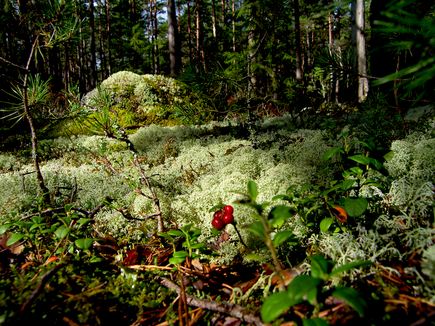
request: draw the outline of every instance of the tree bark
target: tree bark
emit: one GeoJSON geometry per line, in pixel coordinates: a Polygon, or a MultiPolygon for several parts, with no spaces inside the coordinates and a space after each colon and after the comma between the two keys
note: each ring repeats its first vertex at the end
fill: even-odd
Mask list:
{"type": "Polygon", "coordinates": [[[358,72],[358,100],[360,103],[366,99],[369,89],[368,81],[367,77],[367,64],[365,44],[365,37],[364,33],[365,27],[365,15],[364,0],[357,0],[352,3],[352,12],[353,16],[352,25],[352,31],[354,50],[355,57],[354,58],[354,64],[358,72]]]}
{"type": "Polygon", "coordinates": [[[167,0],[168,27],[168,41],[170,56],[170,75],[177,75],[179,71],[180,53],[178,45],[179,41],[178,40],[177,24],[176,19],[175,4],[175,0],[167,0]]]}
{"type": "Polygon", "coordinates": [[[299,0],[294,0],[294,4],[295,26],[295,45],[296,67],[296,79],[297,83],[302,81],[302,76],[301,55],[301,44],[300,25],[300,21],[299,4],[299,0]]]}
{"type": "Polygon", "coordinates": [[[90,40],[90,56],[91,60],[90,65],[90,88],[95,88],[97,81],[96,59],[96,53],[95,36],[94,15],[94,7],[93,0],[89,0],[89,18],[90,40]]]}

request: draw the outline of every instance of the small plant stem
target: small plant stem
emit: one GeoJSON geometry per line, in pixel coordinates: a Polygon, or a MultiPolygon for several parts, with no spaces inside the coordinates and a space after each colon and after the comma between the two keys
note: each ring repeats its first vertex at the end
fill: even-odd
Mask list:
{"type": "Polygon", "coordinates": [[[280,283],[279,285],[280,291],[285,291],[284,280],[282,273],[281,265],[278,259],[276,254],[276,250],[270,237],[269,230],[270,232],[269,227],[263,216],[260,215],[260,220],[264,227],[265,231],[265,243],[271,253],[277,275],[279,279],[280,283]]]}
{"type": "Polygon", "coordinates": [[[231,224],[234,226],[234,227],[236,231],[241,243],[242,243],[249,253],[251,253],[250,249],[249,248],[245,243],[242,238],[236,226],[236,223],[235,222],[231,224]]]}

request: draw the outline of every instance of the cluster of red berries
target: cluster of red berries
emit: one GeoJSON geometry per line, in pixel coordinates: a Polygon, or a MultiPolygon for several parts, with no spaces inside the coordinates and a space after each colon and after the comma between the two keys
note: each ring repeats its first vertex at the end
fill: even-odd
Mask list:
{"type": "Polygon", "coordinates": [[[218,211],[214,213],[212,224],[212,226],[218,230],[220,230],[225,227],[226,224],[230,224],[234,222],[234,218],[233,213],[234,210],[232,206],[228,205],[224,207],[223,208],[223,209],[218,211]]]}

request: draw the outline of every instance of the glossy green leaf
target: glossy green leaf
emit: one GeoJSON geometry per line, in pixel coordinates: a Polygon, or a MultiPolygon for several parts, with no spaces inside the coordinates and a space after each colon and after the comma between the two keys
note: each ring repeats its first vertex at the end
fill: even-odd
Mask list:
{"type": "Polygon", "coordinates": [[[302,318],[303,324],[303,326],[328,326],[329,324],[325,321],[323,319],[317,318],[310,319],[304,318],[303,320],[302,318]]]}
{"type": "Polygon", "coordinates": [[[350,305],[354,310],[358,312],[361,317],[365,316],[364,315],[364,310],[367,306],[367,304],[358,291],[354,289],[346,287],[337,287],[333,292],[331,295],[334,297],[341,299],[350,305]]]}
{"type": "Polygon", "coordinates": [[[395,152],[393,151],[391,151],[389,152],[382,157],[388,162],[390,162],[393,158],[395,154],[395,152]]]}
{"type": "Polygon", "coordinates": [[[344,148],[340,147],[339,148],[335,148],[331,149],[324,153],[322,160],[325,161],[329,160],[334,154],[338,152],[340,153],[344,153],[344,148]]]}
{"type": "Polygon", "coordinates": [[[348,179],[341,183],[341,189],[344,191],[346,191],[353,186],[353,184],[357,181],[354,179],[348,179]]]}
{"type": "Polygon", "coordinates": [[[320,223],[320,230],[323,232],[327,232],[334,221],[334,219],[332,218],[324,218],[320,223]]]}
{"type": "Polygon", "coordinates": [[[40,224],[45,221],[45,218],[43,217],[37,216],[33,216],[31,219],[34,223],[39,224],[40,224]]]}
{"type": "Polygon", "coordinates": [[[266,232],[264,227],[261,221],[258,221],[254,222],[250,225],[249,225],[247,229],[252,233],[257,235],[264,239],[266,239],[266,232]]]}
{"type": "Polygon", "coordinates": [[[25,221],[18,221],[14,223],[14,225],[27,229],[28,229],[34,224],[33,222],[25,221]]]}
{"type": "Polygon", "coordinates": [[[172,242],[175,240],[171,237],[171,236],[166,233],[162,232],[158,232],[157,235],[165,238],[172,242]]]}
{"type": "Polygon", "coordinates": [[[311,261],[311,276],[315,278],[324,279],[328,274],[328,262],[323,256],[319,255],[315,255],[307,258],[311,261]]]}
{"type": "Polygon", "coordinates": [[[268,323],[272,321],[278,317],[289,308],[292,306],[293,302],[289,297],[287,292],[277,292],[268,297],[264,303],[261,309],[261,315],[263,322],[268,323]]]}
{"type": "Polygon", "coordinates": [[[289,196],[285,195],[277,195],[273,197],[272,196],[272,201],[279,200],[279,199],[289,201],[291,201],[291,198],[289,196]]]}
{"type": "Polygon", "coordinates": [[[309,275],[297,275],[289,285],[287,290],[289,297],[295,301],[299,301],[300,302],[304,300],[305,295],[306,295],[318,287],[322,282],[322,280],[318,278],[315,278],[309,275]]]}
{"type": "Polygon", "coordinates": [[[180,264],[184,262],[185,260],[185,258],[177,257],[172,257],[170,258],[169,259],[169,263],[174,264],[180,264]]]}
{"type": "Polygon", "coordinates": [[[26,236],[25,234],[15,233],[16,234],[12,234],[10,238],[7,240],[6,245],[7,246],[11,246],[15,244],[21,240],[26,236]]]}
{"type": "Polygon", "coordinates": [[[293,214],[294,213],[290,212],[291,208],[290,207],[282,206],[278,206],[274,208],[273,208],[271,212],[270,213],[273,217],[270,221],[269,219],[270,224],[278,224],[284,222],[284,220],[292,216],[293,214]]]}
{"type": "Polygon", "coordinates": [[[30,227],[29,231],[32,231],[33,229],[41,227],[46,225],[49,223],[45,223],[37,224],[36,223],[34,224],[30,227]]]}
{"type": "Polygon", "coordinates": [[[189,256],[189,253],[185,251],[176,251],[173,253],[173,257],[178,258],[185,258],[189,256]]]}
{"type": "Polygon", "coordinates": [[[193,245],[192,244],[191,249],[201,249],[206,247],[207,246],[203,243],[198,243],[193,245]]]}
{"type": "Polygon", "coordinates": [[[369,165],[370,163],[370,158],[360,154],[358,155],[356,155],[348,157],[348,159],[352,160],[358,163],[365,165],[369,165]]]}
{"type": "Polygon", "coordinates": [[[331,277],[338,275],[344,272],[346,272],[354,268],[363,267],[373,265],[371,262],[367,261],[354,261],[356,262],[352,262],[339,267],[331,271],[330,276],[331,277]]]}
{"type": "Polygon", "coordinates": [[[289,230],[285,230],[285,231],[278,232],[274,237],[273,239],[273,243],[275,247],[276,247],[283,243],[291,237],[293,233],[289,230]]]}
{"type": "Polygon", "coordinates": [[[257,184],[253,181],[248,181],[247,187],[248,189],[248,194],[251,200],[251,201],[255,201],[258,195],[258,189],[257,184]]]}
{"type": "Polygon", "coordinates": [[[352,217],[356,217],[360,216],[367,210],[368,204],[368,200],[363,197],[359,197],[361,198],[354,199],[350,198],[346,198],[344,204],[344,208],[348,215],[348,216],[352,217]]]}
{"type": "Polygon", "coordinates": [[[370,158],[370,163],[374,166],[376,170],[380,170],[383,166],[383,164],[376,159],[374,158],[370,158]]]}
{"type": "Polygon", "coordinates": [[[66,238],[67,235],[71,232],[72,228],[67,227],[64,225],[60,225],[55,232],[56,237],[60,239],[62,239],[66,238]]]}
{"type": "Polygon", "coordinates": [[[82,218],[77,221],[77,225],[80,227],[84,225],[85,224],[92,222],[94,222],[94,219],[86,218],[82,218]]]}
{"type": "Polygon", "coordinates": [[[85,250],[89,249],[93,245],[94,239],[84,238],[80,239],[75,240],[75,242],[76,246],[80,249],[85,250]]]}
{"type": "Polygon", "coordinates": [[[361,175],[363,172],[364,171],[360,168],[356,166],[355,167],[351,167],[350,170],[351,171],[357,175],[361,175]]]}
{"type": "Polygon", "coordinates": [[[8,223],[3,225],[0,227],[0,235],[2,235],[13,225],[15,224],[12,223],[8,223]]]}
{"type": "Polygon", "coordinates": [[[213,206],[211,209],[210,208],[208,212],[211,213],[213,213],[217,211],[223,209],[221,208],[225,207],[225,204],[221,204],[213,206]]]}
{"type": "Polygon", "coordinates": [[[186,232],[193,226],[193,223],[188,223],[190,224],[185,225],[182,227],[180,229],[186,232]]]}
{"type": "Polygon", "coordinates": [[[185,237],[185,235],[182,231],[176,230],[170,230],[166,233],[169,235],[174,236],[178,236],[185,237]]]}

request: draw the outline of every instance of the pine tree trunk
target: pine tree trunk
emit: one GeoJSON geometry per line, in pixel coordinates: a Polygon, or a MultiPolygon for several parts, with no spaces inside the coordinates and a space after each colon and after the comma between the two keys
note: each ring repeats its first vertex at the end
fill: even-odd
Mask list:
{"type": "Polygon", "coordinates": [[[365,38],[364,34],[365,26],[365,15],[364,0],[357,0],[352,3],[352,13],[353,17],[352,22],[352,39],[354,47],[354,51],[355,55],[354,60],[354,65],[358,72],[358,101],[361,103],[367,96],[369,88],[368,84],[367,73],[367,64],[365,44],[365,38]]]}
{"type": "Polygon", "coordinates": [[[89,18],[90,40],[90,56],[91,60],[90,65],[90,88],[95,88],[97,81],[96,59],[96,53],[95,36],[94,15],[94,7],[93,0],[89,1],[89,18]]]}

